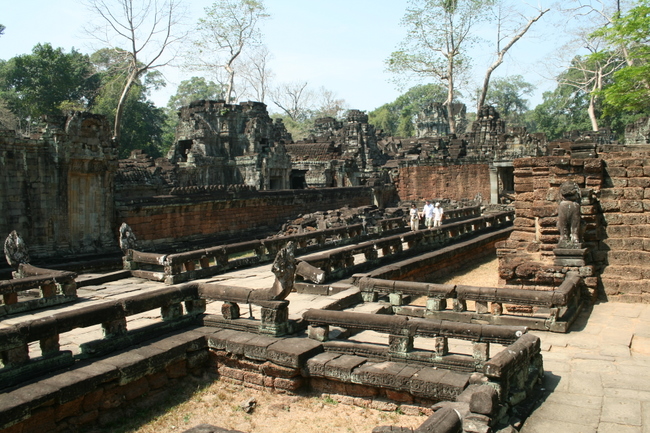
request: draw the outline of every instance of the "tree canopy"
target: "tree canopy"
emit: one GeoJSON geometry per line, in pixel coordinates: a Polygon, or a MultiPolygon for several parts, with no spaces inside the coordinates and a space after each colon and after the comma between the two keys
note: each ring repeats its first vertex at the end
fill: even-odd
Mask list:
{"type": "MultiPolygon", "coordinates": [[[[606,111],[619,110],[630,112],[650,112],[650,0],[640,0],[636,5],[626,13],[616,13],[610,25],[594,32],[594,36],[602,36],[608,43],[607,49],[621,49],[626,65],[613,73],[613,79],[612,84],[602,90],[605,98],[606,111]]],[[[591,57],[595,60],[602,57],[605,50],[601,50],[591,57]]]]}
{"type": "Polygon", "coordinates": [[[431,103],[444,101],[447,96],[445,87],[440,84],[428,84],[414,86],[391,103],[385,104],[369,113],[369,123],[373,124],[375,128],[383,130],[386,135],[393,136],[408,137],[413,136],[415,131],[414,126],[414,117],[431,103]]]}
{"type": "MultiPolygon", "coordinates": [[[[231,103],[235,98],[235,80],[236,72],[240,69],[251,69],[242,66],[242,53],[259,46],[261,42],[261,33],[259,29],[259,22],[269,16],[262,1],[256,0],[218,0],[205,9],[205,17],[200,19],[197,28],[197,38],[192,42],[198,51],[191,54],[190,67],[194,69],[207,71],[213,74],[218,81],[226,87],[225,98],[226,103],[231,103]],[[222,70],[225,71],[225,79],[220,80],[222,70]]],[[[249,60],[254,61],[254,55],[249,60]]]]}
{"type": "Polygon", "coordinates": [[[508,76],[491,80],[485,100],[486,104],[494,106],[502,118],[506,120],[507,124],[512,125],[522,123],[522,116],[528,109],[528,101],[524,98],[531,95],[535,88],[533,85],[525,81],[522,75],[508,76]]]}
{"type": "Polygon", "coordinates": [[[85,109],[92,105],[100,84],[98,76],[94,74],[94,69],[88,56],[77,51],[73,47],[68,54],[61,48],[54,48],[49,44],[36,44],[31,53],[14,57],[5,62],[0,62],[0,98],[6,101],[9,108],[22,120],[28,119],[37,120],[41,115],[54,114],[59,114],[62,104],[79,109],[85,109]]]}

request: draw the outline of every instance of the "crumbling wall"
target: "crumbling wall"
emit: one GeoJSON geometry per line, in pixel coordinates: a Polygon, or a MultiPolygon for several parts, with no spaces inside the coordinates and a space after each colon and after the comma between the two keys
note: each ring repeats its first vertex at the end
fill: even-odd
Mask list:
{"type": "Polygon", "coordinates": [[[179,110],[179,123],[176,133],[176,140],[167,157],[172,164],[177,164],[177,186],[220,185],[244,184],[260,189],[289,189],[290,159],[284,147],[284,143],[289,137],[282,122],[275,122],[269,117],[265,104],[257,102],[245,102],[237,105],[227,104],[223,101],[197,100],[179,110]]]}
{"type": "Polygon", "coordinates": [[[449,198],[457,200],[468,199],[473,199],[479,194],[484,198],[490,197],[490,167],[486,164],[442,165],[405,165],[393,170],[393,180],[397,187],[398,194],[401,201],[420,200],[431,198],[449,198]]]}
{"type": "Polygon", "coordinates": [[[237,236],[263,231],[277,231],[286,220],[295,218],[299,215],[349,206],[354,207],[364,206],[372,204],[373,198],[372,189],[366,187],[334,188],[314,190],[255,191],[244,188],[215,189],[181,188],[172,191],[171,195],[163,197],[136,199],[123,203],[118,203],[118,220],[129,224],[138,238],[139,246],[144,250],[155,250],[156,246],[163,245],[168,249],[177,246],[181,248],[189,242],[194,244],[215,239],[237,236]]]}
{"type": "Polygon", "coordinates": [[[0,233],[8,234],[15,229],[30,247],[32,259],[50,256],[104,252],[112,248],[117,250],[117,242],[113,233],[114,221],[113,175],[116,168],[116,145],[112,142],[110,128],[104,116],[76,112],[67,117],[51,118],[41,131],[30,138],[19,137],[12,131],[0,131],[0,229],[0,233]]]}

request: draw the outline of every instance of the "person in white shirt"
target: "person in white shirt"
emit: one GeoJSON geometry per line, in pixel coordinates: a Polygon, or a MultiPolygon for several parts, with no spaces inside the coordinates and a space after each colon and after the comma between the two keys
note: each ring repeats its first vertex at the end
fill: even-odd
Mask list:
{"type": "Polygon", "coordinates": [[[409,213],[410,217],[409,218],[410,223],[410,227],[412,231],[417,231],[419,227],[420,216],[416,206],[415,204],[412,204],[409,213]]]}
{"type": "Polygon", "coordinates": [[[428,229],[433,228],[434,207],[431,203],[431,201],[430,200],[426,200],[426,204],[424,205],[423,212],[425,219],[425,224],[428,229]]]}
{"type": "Polygon", "coordinates": [[[439,202],[436,202],[433,211],[433,226],[436,227],[440,227],[443,218],[444,212],[443,208],[441,207],[439,202]]]}

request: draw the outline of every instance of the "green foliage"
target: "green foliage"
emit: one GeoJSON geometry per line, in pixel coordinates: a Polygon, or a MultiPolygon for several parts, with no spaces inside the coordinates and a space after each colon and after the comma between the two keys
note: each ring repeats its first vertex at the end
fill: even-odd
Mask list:
{"type": "Polygon", "coordinates": [[[189,105],[190,102],[203,99],[208,100],[214,100],[223,99],[225,89],[221,85],[217,84],[212,81],[208,81],[202,77],[192,77],[188,80],[185,80],[180,83],[177,89],[176,94],[170,97],[167,106],[170,110],[178,110],[180,107],[189,105]]]}
{"type": "Polygon", "coordinates": [[[49,44],[37,44],[33,49],[31,54],[20,55],[0,64],[0,98],[4,99],[13,113],[22,119],[30,118],[34,120],[45,114],[61,114],[61,107],[86,108],[92,104],[99,85],[99,79],[94,73],[93,67],[88,56],[80,53],[73,48],[69,53],[65,53],[62,48],[54,48],[49,44]]]}
{"type": "Polygon", "coordinates": [[[408,137],[413,136],[415,130],[414,123],[414,117],[433,102],[443,102],[446,98],[446,90],[441,84],[427,84],[412,87],[405,93],[397,98],[394,102],[386,104],[369,113],[369,123],[376,127],[374,128],[383,130],[386,135],[391,136],[408,137]]]}
{"type": "MultiPolygon", "coordinates": [[[[613,74],[613,83],[603,90],[606,105],[605,109],[606,113],[611,114],[615,111],[623,111],[629,114],[650,112],[650,0],[640,0],[635,7],[624,14],[619,14],[614,17],[612,25],[593,33],[592,37],[603,37],[610,45],[605,49],[622,49],[627,65],[613,74]]],[[[593,57],[601,55],[603,51],[596,53],[593,57]]]]}
{"type": "Polygon", "coordinates": [[[565,133],[574,130],[591,130],[591,124],[587,114],[588,96],[583,92],[579,92],[574,88],[564,85],[559,85],[554,91],[544,92],[543,97],[543,103],[539,105],[533,110],[526,113],[525,117],[528,130],[532,132],[541,132],[545,133],[548,139],[553,140],[561,138],[565,133]]]}
{"type": "Polygon", "coordinates": [[[491,80],[486,97],[486,104],[494,106],[506,123],[512,126],[523,123],[522,115],[528,110],[528,102],[523,95],[531,95],[535,88],[533,85],[525,81],[521,75],[515,75],[491,80]]]}

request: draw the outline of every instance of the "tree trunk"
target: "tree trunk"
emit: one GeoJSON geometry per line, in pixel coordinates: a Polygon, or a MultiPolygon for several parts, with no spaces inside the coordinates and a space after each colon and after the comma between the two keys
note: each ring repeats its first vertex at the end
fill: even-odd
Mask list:
{"type": "Polygon", "coordinates": [[[448,56],[447,75],[448,80],[447,93],[447,98],[444,104],[446,106],[447,110],[448,121],[450,134],[455,134],[456,130],[456,121],[455,116],[452,109],[453,105],[454,93],[454,75],[453,60],[453,56],[448,56]]]}
{"type": "Polygon", "coordinates": [[[596,96],[592,93],[590,96],[588,110],[589,117],[591,122],[592,130],[593,131],[598,131],[599,129],[598,121],[596,117],[595,106],[595,102],[596,96]]]}
{"type": "Polygon", "coordinates": [[[135,70],[130,73],[128,77],[121,95],[117,105],[115,117],[114,122],[114,132],[113,136],[114,140],[119,142],[121,131],[121,124],[124,111],[125,104],[133,84],[137,79],[138,76],[145,71],[141,70],[135,70]]]}

